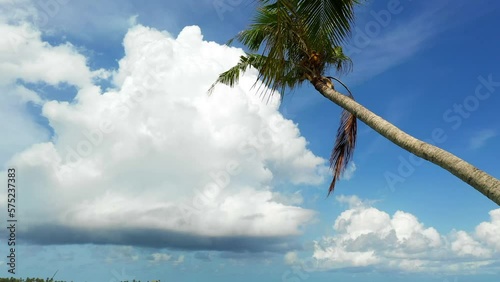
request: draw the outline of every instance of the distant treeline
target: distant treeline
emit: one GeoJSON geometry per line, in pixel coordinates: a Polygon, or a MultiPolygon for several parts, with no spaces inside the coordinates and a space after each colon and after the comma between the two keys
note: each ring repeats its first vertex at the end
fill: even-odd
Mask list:
{"type": "MultiPolygon", "coordinates": [[[[0,278],[0,282],[69,282],[67,281],[57,280],[46,278],[47,279],[39,278],[24,278],[26,279],[20,278],[15,278],[11,277],[9,278],[0,278]]],[[[136,279],[129,281],[130,280],[123,281],[119,281],[122,282],[142,282],[139,280],[135,280],[136,279]]],[[[151,282],[160,282],[160,280],[151,280],[151,282]]]]}
{"type": "Polygon", "coordinates": [[[24,278],[26,279],[20,278],[15,278],[11,277],[9,278],[0,278],[0,282],[66,282],[68,281],[63,281],[46,278],[47,279],[39,278],[24,278]]]}

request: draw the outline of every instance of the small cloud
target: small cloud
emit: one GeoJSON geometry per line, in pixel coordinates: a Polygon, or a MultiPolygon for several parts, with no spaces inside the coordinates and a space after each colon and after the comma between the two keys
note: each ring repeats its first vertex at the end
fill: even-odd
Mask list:
{"type": "Polygon", "coordinates": [[[138,24],[137,18],[138,20],[138,15],[133,15],[135,16],[131,16],[128,20],[129,26],[133,27],[134,26],[138,24]]]}
{"type": "Polygon", "coordinates": [[[170,262],[174,265],[176,266],[183,263],[185,258],[184,255],[179,255],[176,259],[173,255],[165,253],[152,253],[150,257],[150,262],[156,264],[164,262],[170,262]]]}
{"type": "Polygon", "coordinates": [[[341,177],[342,180],[349,180],[353,177],[355,172],[357,168],[354,162],[351,162],[350,164],[345,170],[342,174],[341,177]]]}
{"type": "Polygon", "coordinates": [[[164,253],[154,253],[150,255],[152,256],[151,257],[150,261],[154,263],[158,263],[162,262],[169,261],[172,259],[172,256],[168,254],[164,253]]]}
{"type": "Polygon", "coordinates": [[[300,205],[303,203],[304,199],[301,193],[301,190],[299,190],[293,193],[289,194],[288,194],[276,192],[272,194],[272,199],[277,202],[280,203],[287,205],[300,205]]]}
{"type": "Polygon", "coordinates": [[[352,208],[365,207],[370,205],[370,202],[361,200],[358,196],[354,195],[348,196],[342,195],[340,195],[336,197],[336,199],[338,202],[346,204],[352,209],[352,208]]]}
{"type": "Polygon", "coordinates": [[[185,259],[184,255],[180,255],[177,259],[178,260],[173,261],[173,264],[176,265],[182,264],[184,261],[184,257],[185,259]]]}
{"type": "Polygon", "coordinates": [[[291,252],[287,252],[284,257],[284,260],[287,265],[292,265],[296,264],[299,260],[298,255],[296,252],[292,251],[291,252]]]}
{"type": "Polygon", "coordinates": [[[490,139],[495,137],[499,134],[495,131],[497,130],[490,129],[486,129],[476,133],[475,135],[470,138],[469,143],[469,147],[474,150],[482,148],[490,139]]]}

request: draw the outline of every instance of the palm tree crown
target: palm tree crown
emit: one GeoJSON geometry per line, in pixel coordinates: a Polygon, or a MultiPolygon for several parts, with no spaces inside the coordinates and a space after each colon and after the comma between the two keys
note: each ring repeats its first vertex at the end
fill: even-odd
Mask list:
{"type": "MultiPolygon", "coordinates": [[[[293,89],[307,80],[313,83],[318,80],[325,80],[333,86],[330,80],[323,75],[333,68],[338,73],[348,73],[352,68],[352,61],[343,52],[340,46],[349,34],[351,24],[354,18],[354,7],[360,0],[260,0],[260,5],[257,14],[249,28],[239,33],[235,38],[231,39],[229,43],[236,39],[246,46],[250,52],[242,56],[236,66],[221,74],[208,91],[212,92],[216,84],[221,83],[232,86],[238,81],[241,72],[245,71],[250,67],[256,68],[259,72],[258,78],[267,88],[271,96],[277,90],[282,96],[287,89],[293,89]]],[[[330,160],[333,171],[333,179],[329,188],[329,193],[333,191],[336,182],[352,157],[355,145],[357,124],[355,116],[344,110],[341,116],[341,123],[337,133],[337,137],[330,160]]]]}

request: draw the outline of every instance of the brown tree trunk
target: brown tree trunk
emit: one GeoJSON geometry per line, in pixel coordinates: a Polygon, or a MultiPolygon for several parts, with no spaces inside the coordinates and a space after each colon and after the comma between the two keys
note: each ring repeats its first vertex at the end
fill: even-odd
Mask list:
{"type": "Polygon", "coordinates": [[[332,89],[328,84],[326,77],[325,78],[312,82],[315,88],[325,97],[351,113],[367,125],[397,145],[413,154],[431,162],[447,170],[451,173],[470,185],[500,206],[500,180],[497,179],[456,156],[442,149],[413,137],[387,121],[369,110],[352,99],[332,89]]]}

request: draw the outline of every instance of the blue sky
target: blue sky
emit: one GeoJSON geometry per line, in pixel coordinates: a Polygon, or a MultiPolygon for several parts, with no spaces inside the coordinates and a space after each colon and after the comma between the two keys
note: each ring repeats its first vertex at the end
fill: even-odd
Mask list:
{"type": "MultiPolygon", "coordinates": [[[[307,85],[291,92],[281,102],[275,97],[266,105],[251,87],[257,74],[250,70],[234,90],[220,85],[210,98],[204,94],[219,73],[232,66],[243,52],[240,45],[230,48],[222,45],[250,22],[255,6],[254,1],[131,1],[4,1],[0,2],[0,77],[0,113],[2,178],[10,166],[18,169],[18,239],[16,277],[50,277],[58,269],[57,279],[72,281],[170,280],[183,281],[332,281],[495,281],[500,271],[500,210],[496,204],[443,169],[415,158],[360,122],[354,163],[336,186],[335,193],[326,198],[330,178],[327,161],[332,148],[341,110],[307,85]]],[[[500,5],[497,1],[426,1],[370,1],[358,8],[351,41],[344,48],[354,61],[353,72],[340,78],[348,84],[358,102],[417,138],[431,141],[498,178],[500,174],[500,124],[496,114],[500,103],[499,35],[500,5]]],[[[1,232],[2,255],[7,252],[6,231],[1,232]]],[[[6,258],[2,258],[0,276],[8,277],[6,258]]],[[[1,195],[0,206],[6,211],[7,195],[1,195]]]]}

